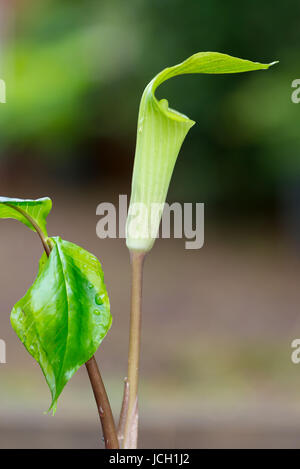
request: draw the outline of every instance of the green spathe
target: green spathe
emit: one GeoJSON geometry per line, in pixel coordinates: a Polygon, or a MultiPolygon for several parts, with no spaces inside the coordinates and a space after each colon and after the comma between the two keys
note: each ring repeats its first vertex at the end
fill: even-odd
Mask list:
{"type": "Polygon", "coordinates": [[[79,368],[93,356],[110,327],[111,321],[110,306],[100,262],[93,255],[76,245],[56,237],[50,239],[54,245],[49,258],[44,253],[41,259],[38,275],[34,283],[23,298],[14,307],[11,314],[11,325],[30,354],[35,358],[40,365],[52,394],[52,401],[51,407],[55,412],[57,400],[65,385],[79,368]]]}
{"type": "Polygon", "coordinates": [[[174,167],[182,144],[188,132],[195,122],[179,112],[169,108],[167,100],[163,99],[158,101],[155,96],[155,91],[158,86],[170,78],[177,75],[194,73],[217,74],[238,73],[250,71],[267,69],[276,62],[268,64],[263,64],[237,58],[224,54],[213,52],[204,52],[195,54],[180,64],[165,69],[154,78],[146,87],[141,100],[138,119],[137,138],[134,166],[131,197],[126,227],[127,246],[130,250],[149,251],[153,246],[159,227],[162,212],[174,167]]]}

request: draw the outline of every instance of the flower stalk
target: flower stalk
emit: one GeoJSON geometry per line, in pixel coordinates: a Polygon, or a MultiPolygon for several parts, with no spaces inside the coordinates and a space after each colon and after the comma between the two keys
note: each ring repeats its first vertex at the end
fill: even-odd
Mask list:
{"type": "MultiPolygon", "coordinates": [[[[139,371],[141,336],[142,302],[142,282],[145,253],[132,251],[130,254],[131,256],[132,279],[131,302],[130,327],[129,349],[128,360],[128,373],[127,377],[128,395],[124,433],[123,448],[128,449],[133,449],[137,448],[138,432],[138,393],[139,371]]],[[[124,398],[126,397],[124,393],[124,398]]]]}

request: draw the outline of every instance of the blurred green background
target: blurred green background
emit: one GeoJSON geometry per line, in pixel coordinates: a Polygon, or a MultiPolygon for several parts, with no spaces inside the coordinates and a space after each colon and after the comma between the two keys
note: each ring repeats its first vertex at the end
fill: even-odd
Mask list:
{"type": "MultiPolygon", "coordinates": [[[[299,105],[291,103],[292,81],[300,77],[299,58],[300,2],[260,2],[180,0],[112,0],[73,2],[62,0],[0,0],[0,77],[7,82],[7,104],[0,104],[0,181],[1,195],[32,198],[50,195],[55,205],[49,220],[49,232],[77,243],[95,253],[102,260],[115,323],[97,354],[117,416],[126,366],[130,269],[124,240],[99,240],[96,236],[96,207],[101,201],[117,202],[119,194],[129,194],[134,151],[138,106],[144,87],[163,67],[174,65],[198,51],[217,51],[260,62],[281,61],[267,72],[220,76],[187,76],[174,78],[160,87],[157,96],[169,99],[170,105],[197,121],[184,144],[172,180],[168,201],[205,202],[205,246],[199,251],[185,251],[183,240],[159,240],[146,263],[141,386],[141,447],[298,447],[300,436],[300,369],[290,361],[292,339],[300,337],[299,301],[300,189],[299,105]]],[[[50,400],[41,372],[18,341],[9,324],[9,310],[31,284],[36,272],[41,249],[31,232],[11,221],[2,221],[0,230],[1,288],[0,338],[7,342],[7,365],[0,365],[0,447],[73,447],[98,447],[100,438],[94,403],[84,370],[80,370],[65,389],[55,419],[42,415],[50,400]]]]}

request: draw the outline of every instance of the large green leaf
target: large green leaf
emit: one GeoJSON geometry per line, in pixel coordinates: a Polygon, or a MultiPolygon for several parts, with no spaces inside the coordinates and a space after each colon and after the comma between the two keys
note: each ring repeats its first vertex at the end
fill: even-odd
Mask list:
{"type": "Polygon", "coordinates": [[[221,74],[236,73],[266,69],[275,63],[263,64],[237,58],[224,54],[213,52],[202,52],[194,55],[178,65],[164,69],[146,86],[141,100],[138,120],[137,139],[132,186],[132,190],[127,225],[127,245],[129,249],[147,251],[151,249],[158,231],[162,211],[175,163],[182,144],[189,130],[196,123],[184,115],[170,108],[166,99],[158,101],[155,95],[156,88],[165,81],[176,75],[200,73],[209,74],[221,74]]]}
{"type": "Polygon", "coordinates": [[[11,218],[20,221],[34,231],[36,231],[39,227],[43,234],[47,237],[46,224],[46,219],[52,207],[52,203],[51,199],[47,197],[34,200],[28,199],[20,199],[16,198],[0,197],[0,218],[11,218]]]}
{"type": "Polygon", "coordinates": [[[64,387],[79,367],[92,357],[111,325],[111,318],[109,301],[104,281],[103,271],[97,258],[83,249],[71,243],[56,237],[51,239],[54,245],[49,258],[44,254],[41,259],[38,275],[34,283],[23,298],[14,307],[11,314],[11,323],[18,336],[29,352],[37,361],[40,365],[52,394],[52,401],[51,407],[55,412],[57,400],[64,387]]]}

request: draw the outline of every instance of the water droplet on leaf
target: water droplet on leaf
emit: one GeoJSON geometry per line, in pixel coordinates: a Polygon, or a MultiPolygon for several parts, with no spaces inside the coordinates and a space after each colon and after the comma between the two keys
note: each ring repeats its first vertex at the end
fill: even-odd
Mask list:
{"type": "Polygon", "coordinates": [[[100,294],[97,294],[95,298],[95,300],[96,304],[101,305],[103,304],[103,302],[102,298],[100,294]]]}

